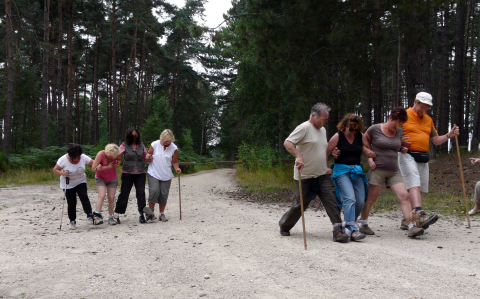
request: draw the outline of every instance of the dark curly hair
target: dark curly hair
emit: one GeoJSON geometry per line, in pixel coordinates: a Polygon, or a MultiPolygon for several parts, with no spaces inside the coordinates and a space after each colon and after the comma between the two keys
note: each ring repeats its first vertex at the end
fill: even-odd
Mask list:
{"type": "Polygon", "coordinates": [[[134,142],[134,138],[132,133],[135,131],[137,133],[136,144],[139,144],[141,141],[141,137],[139,132],[136,128],[132,127],[131,127],[127,129],[125,138],[125,142],[129,145],[130,145],[134,142]]]}
{"type": "Polygon", "coordinates": [[[394,109],[393,109],[390,114],[390,117],[392,117],[392,120],[399,120],[404,123],[407,121],[408,117],[406,110],[402,107],[398,107],[394,109]]]}
{"type": "Polygon", "coordinates": [[[342,131],[348,126],[349,122],[358,124],[357,125],[357,129],[360,133],[361,132],[364,130],[364,125],[361,117],[353,113],[348,113],[347,115],[343,117],[341,121],[337,124],[337,129],[340,131],[342,131]]]}

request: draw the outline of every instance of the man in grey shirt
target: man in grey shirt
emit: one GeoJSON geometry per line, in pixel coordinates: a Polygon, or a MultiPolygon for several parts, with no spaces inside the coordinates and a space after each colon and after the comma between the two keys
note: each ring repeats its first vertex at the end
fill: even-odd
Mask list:
{"type": "MultiPolygon", "coordinates": [[[[342,230],[342,222],[339,209],[335,195],[335,188],[334,183],[330,175],[332,170],[327,167],[327,159],[326,150],[328,145],[326,135],[326,130],[322,127],[327,121],[330,108],[323,103],[318,103],[313,106],[309,120],[299,125],[284,142],[285,147],[295,158],[294,177],[299,191],[299,172],[301,172],[302,192],[304,209],[308,208],[310,201],[314,199],[318,195],[328,215],[333,226],[333,240],[339,242],[347,242],[349,237],[342,230]]],[[[282,217],[279,222],[281,236],[289,236],[291,228],[293,228],[301,216],[300,192],[298,191],[295,197],[296,202],[282,217]]]]}

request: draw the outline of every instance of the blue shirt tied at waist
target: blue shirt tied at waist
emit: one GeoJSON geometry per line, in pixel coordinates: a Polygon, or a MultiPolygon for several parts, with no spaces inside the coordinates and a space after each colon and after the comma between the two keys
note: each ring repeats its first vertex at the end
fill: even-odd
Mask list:
{"type": "Polygon", "coordinates": [[[365,200],[368,193],[368,186],[366,176],[363,170],[362,165],[356,165],[352,166],[343,164],[332,164],[331,168],[333,169],[332,178],[334,182],[335,186],[335,196],[336,194],[338,205],[341,210],[343,205],[342,202],[342,196],[340,192],[339,188],[335,179],[340,176],[346,174],[350,173],[350,178],[353,180],[357,179],[357,176],[360,175],[363,179],[365,190],[365,200]]]}

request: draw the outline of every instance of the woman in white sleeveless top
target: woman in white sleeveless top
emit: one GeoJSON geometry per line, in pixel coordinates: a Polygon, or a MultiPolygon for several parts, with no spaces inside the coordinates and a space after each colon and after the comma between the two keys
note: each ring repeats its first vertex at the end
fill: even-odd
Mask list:
{"type": "Polygon", "coordinates": [[[153,213],[156,202],[159,204],[159,220],[163,222],[168,221],[164,213],[167,202],[171,181],[174,176],[171,169],[172,164],[177,174],[181,173],[177,157],[177,146],[172,142],[176,140],[171,130],[166,129],[160,134],[160,139],[152,143],[145,160],[153,159],[147,170],[148,178],[149,193],[148,202],[149,207],[152,211],[152,214],[147,213],[147,218],[150,220],[156,219],[153,213]]]}

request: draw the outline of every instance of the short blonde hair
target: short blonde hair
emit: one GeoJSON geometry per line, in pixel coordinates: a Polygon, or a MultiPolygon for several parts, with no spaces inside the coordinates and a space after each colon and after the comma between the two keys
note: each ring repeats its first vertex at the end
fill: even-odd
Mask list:
{"type": "Polygon", "coordinates": [[[115,157],[115,158],[119,155],[120,151],[118,146],[115,144],[107,144],[105,147],[105,154],[110,157],[115,157]]]}
{"type": "Polygon", "coordinates": [[[165,129],[160,135],[160,140],[164,141],[168,141],[166,140],[173,142],[175,141],[175,138],[173,132],[169,129],[165,129]]]}

